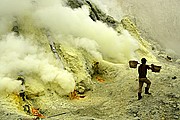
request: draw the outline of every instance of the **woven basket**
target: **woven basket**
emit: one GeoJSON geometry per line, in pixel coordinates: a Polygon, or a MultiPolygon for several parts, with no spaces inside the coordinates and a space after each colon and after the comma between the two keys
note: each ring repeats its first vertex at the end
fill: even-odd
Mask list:
{"type": "Polygon", "coordinates": [[[161,68],[161,66],[151,65],[152,69],[152,72],[160,72],[161,68]]]}
{"type": "Polygon", "coordinates": [[[137,68],[137,64],[139,64],[138,61],[129,61],[129,67],[132,68],[137,68]]]}

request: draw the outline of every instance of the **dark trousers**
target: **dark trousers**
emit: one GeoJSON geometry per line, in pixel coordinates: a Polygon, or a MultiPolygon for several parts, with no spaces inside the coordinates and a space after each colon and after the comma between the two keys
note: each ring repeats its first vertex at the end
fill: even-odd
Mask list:
{"type": "Polygon", "coordinates": [[[144,83],[148,84],[147,85],[147,88],[150,88],[151,83],[149,79],[145,78],[139,78],[139,89],[138,93],[142,93],[142,88],[144,83]]]}

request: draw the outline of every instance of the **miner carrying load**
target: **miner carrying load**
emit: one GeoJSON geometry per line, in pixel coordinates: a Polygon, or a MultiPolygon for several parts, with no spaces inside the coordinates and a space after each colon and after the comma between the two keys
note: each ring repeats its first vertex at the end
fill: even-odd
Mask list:
{"type": "Polygon", "coordinates": [[[144,58],[142,58],[141,61],[142,65],[141,63],[139,67],[138,67],[139,81],[139,87],[138,96],[138,100],[139,100],[143,97],[141,96],[143,84],[146,83],[147,85],[145,88],[145,94],[149,94],[149,95],[152,93],[149,93],[149,89],[151,84],[151,82],[148,78],[147,80],[146,74],[147,76],[147,70],[151,69],[153,68],[148,65],[146,65],[146,61],[148,61],[144,58]]]}
{"type": "MultiPolygon", "coordinates": [[[[160,72],[161,66],[157,66],[153,64],[149,65],[151,66],[147,65],[146,66],[146,61],[148,61],[144,58],[142,58],[141,61],[141,63],[138,68],[139,80],[139,87],[138,96],[138,100],[139,100],[143,97],[141,96],[143,84],[146,83],[147,85],[145,88],[145,94],[149,94],[149,95],[152,93],[149,93],[149,89],[151,84],[151,81],[146,77],[147,73],[147,70],[151,69],[153,73],[154,72],[160,72]]],[[[138,63],[139,65],[138,61],[132,60],[128,62],[130,63],[129,64],[130,68],[137,68],[138,63]]]]}

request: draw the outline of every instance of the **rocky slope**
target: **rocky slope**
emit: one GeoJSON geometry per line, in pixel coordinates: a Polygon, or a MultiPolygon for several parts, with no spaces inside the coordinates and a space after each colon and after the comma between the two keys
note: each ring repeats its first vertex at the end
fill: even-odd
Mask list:
{"type": "MultiPolygon", "coordinates": [[[[127,17],[118,22],[110,16],[105,14],[90,1],[78,0],[68,0],[67,4],[74,9],[78,8],[85,4],[89,6],[90,10],[90,18],[94,21],[101,21],[116,30],[117,34],[121,34],[122,30],[126,29],[138,42],[142,46],[135,52],[140,56],[146,56],[150,60],[148,64],[152,61],[154,64],[163,66],[160,73],[148,72],[148,76],[152,83],[150,90],[153,95],[147,95],[143,94],[143,98],[141,100],[137,100],[138,81],[137,78],[137,69],[129,68],[128,62],[121,64],[109,62],[106,60],[99,60],[99,74],[94,74],[93,64],[98,60],[93,56],[83,48],[78,48],[65,44],[61,44],[55,41],[54,47],[52,43],[51,50],[46,36],[50,35],[54,40],[58,38],[53,33],[47,34],[45,29],[39,28],[33,25],[29,18],[24,19],[20,19],[19,24],[21,27],[20,34],[30,38],[31,33],[35,33],[33,39],[37,38],[40,41],[33,41],[45,49],[46,49],[45,53],[50,53],[54,52],[53,54],[57,53],[61,58],[65,70],[72,73],[75,78],[76,86],[76,91],[80,93],[72,100],[68,94],[63,94],[61,86],[56,81],[50,82],[44,82],[38,73],[34,72],[31,73],[26,76],[26,101],[22,101],[21,97],[16,92],[10,93],[1,92],[0,101],[0,116],[2,120],[31,120],[37,118],[33,113],[26,108],[26,105],[36,109],[46,117],[40,119],[57,120],[61,119],[66,120],[141,120],[176,120],[180,119],[180,71],[179,66],[180,66],[178,57],[170,57],[154,42],[149,43],[144,39],[141,36],[133,22],[127,17]]],[[[51,64],[55,66],[59,66],[54,58],[51,58],[51,64]]]]}

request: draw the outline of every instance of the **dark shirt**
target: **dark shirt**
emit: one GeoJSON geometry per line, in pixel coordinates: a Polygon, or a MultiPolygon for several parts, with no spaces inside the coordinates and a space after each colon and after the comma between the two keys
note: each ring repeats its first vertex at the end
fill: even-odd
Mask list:
{"type": "Polygon", "coordinates": [[[147,73],[147,69],[151,69],[148,65],[142,64],[138,67],[139,78],[146,78],[147,73]]]}

